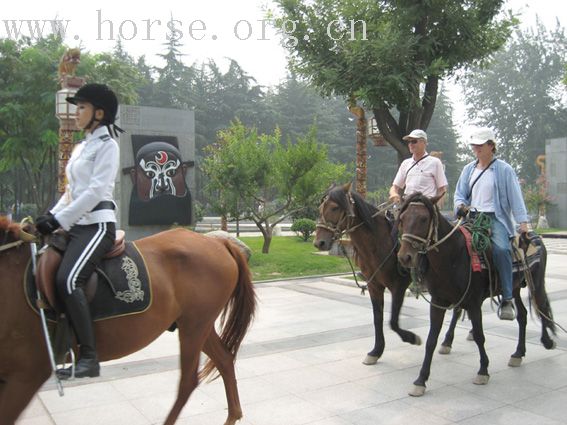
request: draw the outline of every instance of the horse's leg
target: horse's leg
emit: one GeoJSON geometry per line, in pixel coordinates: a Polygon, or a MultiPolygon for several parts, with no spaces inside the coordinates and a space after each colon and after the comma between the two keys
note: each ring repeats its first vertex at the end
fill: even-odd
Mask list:
{"type": "Polygon", "coordinates": [[[385,346],[385,341],[383,331],[384,292],[384,287],[381,285],[377,285],[369,283],[368,287],[372,306],[374,330],[375,332],[375,341],[373,349],[369,352],[368,352],[366,357],[363,361],[363,364],[368,365],[375,365],[383,353],[385,346]]]}
{"type": "Polygon", "coordinates": [[[430,328],[425,349],[425,355],[418,378],[414,381],[412,389],[407,393],[411,396],[422,396],[425,392],[426,386],[426,382],[429,378],[432,359],[434,352],[442,326],[443,320],[445,313],[445,309],[438,308],[431,305],[430,308],[430,328]]]}
{"type": "Polygon", "coordinates": [[[454,332],[458,321],[461,316],[462,311],[461,307],[453,310],[452,318],[448,329],[446,333],[443,341],[438,352],[441,354],[448,354],[451,352],[452,344],[454,337],[454,332]]]}
{"type": "Polygon", "coordinates": [[[204,323],[199,321],[198,318],[192,317],[193,323],[188,320],[183,321],[178,321],[178,328],[180,344],[180,359],[181,373],[177,397],[173,406],[163,425],[173,425],[176,421],[181,411],[190,396],[199,383],[198,374],[199,357],[205,341],[212,329],[214,323],[204,323]]]}
{"type": "Polygon", "coordinates": [[[516,292],[514,295],[517,314],[516,318],[518,323],[519,332],[517,345],[516,350],[511,356],[508,363],[508,366],[513,367],[519,367],[521,364],[526,351],[526,347],[525,343],[526,339],[527,311],[522,301],[519,291],[515,291],[516,292]]]}
{"type": "Polygon", "coordinates": [[[48,379],[49,374],[41,373],[37,373],[37,376],[15,377],[8,378],[0,387],[0,425],[13,425],[19,416],[31,401],[36,393],[41,387],[44,382],[48,379]]]}
{"type": "Polygon", "coordinates": [[[228,416],[225,425],[234,425],[242,416],[242,411],[239,398],[234,366],[234,358],[224,345],[215,330],[213,329],[205,343],[203,350],[208,357],[212,360],[223,379],[228,406],[228,416]]]}
{"type": "Polygon", "coordinates": [[[478,348],[480,356],[480,367],[476,377],[473,381],[474,384],[481,385],[487,384],[489,379],[488,369],[489,361],[484,345],[485,340],[482,323],[482,315],[480,305],[476,308],[472,308],[468,310],[469,317],[472,323],[474,340],[478,348]]]}
{"type": "Polygon", "coordinates": [[[407,342],[413,345],[421,345],[421,340],[419,336],[410,331],[400,328],[399,323],[399,317],[405,296],[405,293],[409,282],[398,280],[394,285],[392,292],[392,309],[390,323],[391,329],[399,335],[403,342],[407,342]]]}

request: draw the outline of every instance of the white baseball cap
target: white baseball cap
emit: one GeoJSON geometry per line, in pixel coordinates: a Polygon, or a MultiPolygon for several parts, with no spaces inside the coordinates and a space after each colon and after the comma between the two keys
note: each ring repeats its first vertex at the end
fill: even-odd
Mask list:
{"type": "Polygon", "coordinates": [[[410,134],[403,137],[403,140],[416,139],[423,139],[427,140],[427,136],[426,132],[420,129],[414,129],[410,134]]]}
{"type": "Polygon", "coordinates": [[[475,130],[471,135],[470,139],[469,144],[476,145],[482,145],[489,141],[496,143],[495,139],[495,135],[493,131],[489,128],[485,127],[482,127],[475,130]]]}

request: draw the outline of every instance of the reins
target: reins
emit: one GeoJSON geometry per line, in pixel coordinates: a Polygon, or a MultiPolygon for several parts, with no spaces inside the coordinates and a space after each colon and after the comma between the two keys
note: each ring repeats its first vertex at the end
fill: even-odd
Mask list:
{"type": "MultiPolygon", "coordinates": [[[[413,248],[417,250],[419,255],[426,255],[434,249],[438,252],[437,247],[446,241],[458,230],[462,223],[463,218],[459,217],[458,221],[452,228],[450,232],[439,240],[438,239],[439,224],[438,209],[435,207],[432,218],[430,222],[426,238],[421,237],[413,234],[405,233],[401,235],[401,240],[409,243],[413,248]]],[[[431,305],[440,309],[449,310],[457,308],[462,304],[468,293],[471,286],[472,276],[472,261],[469,261],[469,274],[467,286],[463,294],[457,303],[451,304],[447,307],[436,304],[426,298],[420,290],[419,295],[427,302],[431,305]]],[[[425,204],[421,202],[410,202],[410,205],[420,205],[425,206],[425,204]]]]}
{"type": "Polygon", "coordinates": [[[5,244],[1,246],[0,247],[0,252],[6,251],[21,245],[25,243],[27,243],[22,240],[18,240],[13,242],[5,244]]]}
{"type": "MultiPolygon", "coordinates": [[[[401,239],[409,243],[414,249],[418,250],[418,254],[425,254],[434,249],[438,251],[436,248],[450,238],[458,229],[462,225],[463,218],[460,217],[449,233],[440,240],[438,240],[438,228],[439,226],[438,211],[434,212],[434,213],[428,229],[428,233],[425,239],[421,237],[413,234],[407,233],[402,234],[401,239]]],[[[421,205],[425,206],[425,204],[418,202],[412,202],[408,205],[421,205]]]]}
{"type": "Polygon", "coordinates": [[[19,239],[15,241],[1,245],[0,248],[0,252],[4,252],[17,247],[23,244],[35,242],[37,239],[35,235],[25,232],[22,228],[27,224],[32,222],[31,217],[26,217],[21,221],[18,235],[19,239]]]}

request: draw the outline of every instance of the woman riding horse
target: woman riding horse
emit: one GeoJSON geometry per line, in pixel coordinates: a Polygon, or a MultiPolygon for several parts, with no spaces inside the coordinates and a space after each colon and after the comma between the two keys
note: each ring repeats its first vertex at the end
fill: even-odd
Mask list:
{"type": "MultiPolygon", "coordinates": [[[[256,300],[247,262],[239,248],[227,240],[209,237],[180,228],[153,235],[134,242],[145,261],[151,282],[152,302],[147,309],[139,313],[96,321],[94,331],[96,335],[98,356],[101,361],[117,359],[142,349],[171,327],[172,323],[177,324],[180,346],[180,376],[177,398],[164,423],[168,425],[174,424],[187,400],[200,381],[217,368],[224,381],[229,413],[224,425],[234,425],[242,416],[233,362],[254,315],[256,300]],[[198,368],[201,350],[209,357],[200,374],[198,368]],[[215,330],[215,320],[222,314],[220,337],[215,330]]],[[[35,394],[52,373],[39,315],[29,305],[23,286],[31,259],[29,241],[21,239],[20,226],[0,216],[0,425],[13,425],[35,394]]]]}

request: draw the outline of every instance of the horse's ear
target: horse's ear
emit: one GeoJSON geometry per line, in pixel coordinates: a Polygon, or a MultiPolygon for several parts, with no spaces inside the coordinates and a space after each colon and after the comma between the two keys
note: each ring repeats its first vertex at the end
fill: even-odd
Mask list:
{"type": "Polygon", "coordinates": [[[438,203],[444,196],[446,192],[443,192],[443,193],[434,197],[429,198],[430,200],[434,205],[438,203]]]}
{"type": "Polygon", "coordinates": [[[351,188],[352,183],[350,182],[347,183],[343,185],[343,189],[345,192],[349,192],[351,188]]]}

